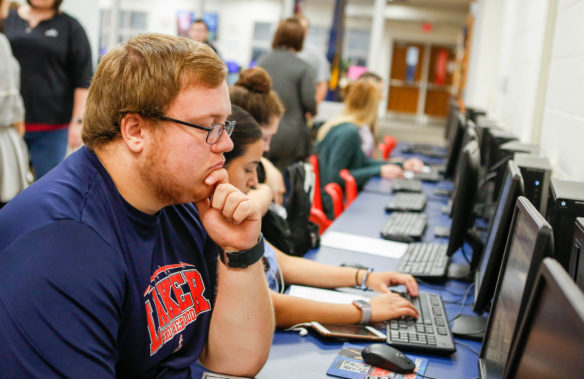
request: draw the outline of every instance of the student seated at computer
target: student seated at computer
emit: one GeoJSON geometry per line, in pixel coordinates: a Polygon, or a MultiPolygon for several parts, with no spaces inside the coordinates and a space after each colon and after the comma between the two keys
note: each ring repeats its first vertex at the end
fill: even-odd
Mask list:
{"type": "MultiPolygon", "coordinates": [[[[372,289],[383,293],[371,300],[371,322],[378,322],[403,316],[417,317],[417,310],[411,303],[399,295],[389,292],[388,286],[404,284],[411,295],[418,295],[417,283],[412,276],[393,272],[379,272],[353,268],[327,265],[301,258],[287,255],[266,243],[263,261],[275,312],[277,326],[285,327],[304,322],[314,321],[334,323],[359,323],[362,319],[362,311],[352,304],[334,304],[315,301],[295,297],[281,293],[285,285],[298,284],[316,287],[329,288],[352,286],[363,283],[372,289]]],[[[231,119],[238,123],[231,137],[235,146],[232,151],[225,153],[226,165],[230,183],[246,194],[258,183],[256,168],[261,158],[263,150],[262,134],[258,125],[252,117],[240,107],[233,105],[231,119]]]]}
{"type": "MultiPolygon", "coordinates": [[[[242,70],[236,83],[229,88],[231,103],[241,107],[249,113],[260,126],[263,136],[264,153],[269,151],[272,138],[276,133],[284,112],[284,108],[278,95],[272,88],[272,81],[268,73],[260,66],[242,70]]],[[[265,157],[262,157],[261,162],[265,175],[264,183],[258,183],[254,190],[250,191],[250,197],[259,203],[264,215],[267,211],[269,204],[273,201],[281,206],[286,189],[281,172],[265,157]]]]}
{"type": "MultiPolygon", "coordinates": [[[[415,158],[410,159],[394,164],[385,161],[368,158],[362,150],[359,129],[362,125],[370,125],[376,117],[378,107],[381,96],[378,84],[373,79],[363,78],[352,83],[344,102],[345,106],[341,115],[325,123],[318,131],[316,148],[319,162],[320,180],[322,187],[331,182],[344,183],[338,173],[343,169],[348,169],[350,173],[355,179],[359,190],[373,176],[378,175],[384,178],[392,179],[402,177],[404,170],[419,172],[423,167],[423,162],[415,158]]],[[[329,196],[322,189],[323,205],[328,217],[332,218],[332,202],[329,196]]]]}

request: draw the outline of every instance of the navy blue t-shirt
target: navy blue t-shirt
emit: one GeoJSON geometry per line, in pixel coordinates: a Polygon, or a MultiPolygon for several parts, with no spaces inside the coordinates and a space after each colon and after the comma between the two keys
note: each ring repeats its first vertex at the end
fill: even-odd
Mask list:
{"type": "Polygon", "coordinates": [[[169,206],[150,216],[134,208],[121,197],[110,177],[93,152],[82,148],[10,202],[0,212],[0,372],[8,377],[42,377],[55,376],[78,377],[151,377],[190,376],[189,367],[199,356],[206,342],[215,294],[218,246],[207,236],[193,204],[169,206]]]}

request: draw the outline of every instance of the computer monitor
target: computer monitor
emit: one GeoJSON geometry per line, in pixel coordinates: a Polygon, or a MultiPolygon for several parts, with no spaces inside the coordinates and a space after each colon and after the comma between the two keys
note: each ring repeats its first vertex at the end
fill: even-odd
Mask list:
{"type": "Polygon", "coordinates": [[[504,374],[504,378],[561,378],[576,377],[584,373],[583,345],[584,341],[584,295],[560,264],[552,258],[545,258],[542,264],[516,337],[512,343],[508,363],[504,374]]]}
{"type": "Polygon", "coordinates": [[[460,109],[458,102],[453,96],[450,100],[449,111],[448,117],[444,133],[444,138],[448,140],[451,134],[455,129],[458,121],[458,117],[460,109]]]}
{"type": "Polygon", "coordinates": [[[532,204],[524,197],[520,196],[517,200],[495,293],[479,358],[479,373],[481,378],[502,378],[507,363],[511,342],[516,334],[518,321],[521,320],[527,301],[525,294],[530,291],[543,258],[550,255],[553,248],[552,228],[532,204]]]}
{"type": "Polygon", "coordinates": [[[575,222],[574,229],[574,234],[572,243],[572,247],[570,255],[569,273],[575,281],[578,286],[584,291],[584,248],[583,250],[584,242],[584,218],[578,217],[575,222]]]}
{"type": "Polygon", "coordinates": [[[453,131],[449,135],[447,146],[447,161],[444,176],[448,178],[453,176],[460,153],[463,138],[464,134],[464,130],[466,126],[466,120],[464,115],[459,113],[457,119],[456,126],[453,131]]]}
{"type": "Polygon", "coordinates": [[[475,296],[473,306],[474,313],[481,314],[487,310],[491,299],[493,296],[506,243],[510,228],[512,216],[517,198],[523,195],[524,185],[520,170],[513,160],[507,163],[507,169],[504,180],[502,190],[499,195],[497,202],[496,210],[490,223],[489,230],[484,250],[475,273],[475,296]]]}
{"type": "Polygon", "coordinates": [[[475,197],[478,185],[478,173],[480,161],[480,154],[477,140],[471,140],[464,148],[461,155],[461,160],[458,166],[457,175],[458,180],[454,191],[452,209],[452,220],[447,251],[447,255],[452,256],[463,244],[468,235],[468,231],[473,225],[474,220],[473,213],[473,209],[475,197]]]}

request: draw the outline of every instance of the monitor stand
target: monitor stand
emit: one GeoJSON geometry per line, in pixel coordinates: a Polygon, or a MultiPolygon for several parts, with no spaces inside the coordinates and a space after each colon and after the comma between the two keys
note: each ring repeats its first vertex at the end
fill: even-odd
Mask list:
{"type": "Polygon", "coordinates": [[[447,278],[466,282],[470,282],[474,281],[474,273],[471,269],[470,265],[450,263],[448,266],[447,274],[447,278]]]}
{"type": "Polygon", "coordinates": [[[484,246],[484,245],[479,235],[475,229],[471,227],[467,232],[465,239],[471,247],[473,253],[470,265],[450,263],[447,272],[447,278],[468,282],[474,282],[474,272],[479,263],[484,246]]]}
{"type": "Polygon", "coordinates": [[[487,317],[477,316],[462,315],[454,321],[451,331],[453,335],[460,338],[478,340],[482,340],[483,338],[487,323],[487,317]]]}

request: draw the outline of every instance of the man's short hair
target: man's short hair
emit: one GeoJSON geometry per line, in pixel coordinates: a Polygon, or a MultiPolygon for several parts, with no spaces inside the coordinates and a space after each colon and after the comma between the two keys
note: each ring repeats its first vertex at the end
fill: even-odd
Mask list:
{"type": "Polygon", "coordinates": [[[297,51],[301,51],[303,46],[304,36],[304,29],[297,18],[291,17],[293,18],[288,18],[281,21],[275,33],[272,43],[272,49],[281,48],[291,48],[297,51]]]}
{"type": "Polygon", "coordinates": [[[226,67],[211,48],[202,43],[181,37],[150,33],[137,36],[109,51],[101,60],[90,86],[85,111],[82,136],[85,144],[90,148],[101,146],[119,137],[121,119],[128,113],[136,113],[148,118],[154,118],[163,115],[182,89],[194,85],[201,85],[208,88],[215,88],[225,81],[227,71],[226,67]]]}
{"type": "Polygon", "coordinates": [[[201,18],[199,18],[192,22],[191,26],[195,24],[202,24],[204,25],[206,30],[209,31],[209,28],[206,22],[201,18]]]}

